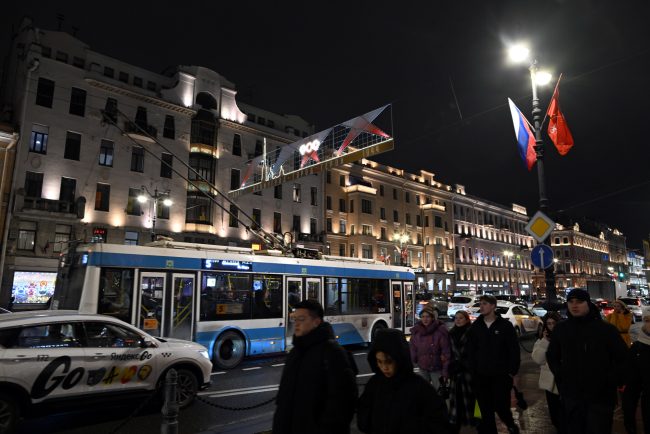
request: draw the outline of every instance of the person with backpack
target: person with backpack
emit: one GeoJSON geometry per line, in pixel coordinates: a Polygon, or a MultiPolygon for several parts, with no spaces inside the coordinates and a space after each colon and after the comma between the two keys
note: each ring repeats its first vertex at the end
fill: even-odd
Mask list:
{"type": "Polygon", "coordinates": [[[293,318],[295,323],[292,349],[287,357],[276,400],[276,408],[273,420],[273,434],[301,434],[305,433],[324,434],[349,434],[358,394],[356,383],[356,367],[346,351],[335,340],[331,325],[323,320],[324,312],[322,305],[315,300],[303,300],[294,306],[293,318]]]}
{"type": "Polygon", "coordinates": [[[413,364],[410,357],[408,344],[403,333],[396,329],[382,329],[377,332],[368,355],[368,361],[374,374],[368,382],[358,402],[357,423],[359,430],[368,434],[443,434],[450,433],[445,403],[430,383],[420,376],[414,373],[413,364]]]}
{"type": "Polygon", "coordinates": [[[434,389],[438,390],[442,379],[443,383],[449,377],[448,370],[451,357],[451,352],[449,334],[447,328],[443,322],[439,320],[435,311],[431,305],[427,304],[422,310],[420,314],[420,320],[411,328],[410,349],[411,361],[420,368],[419,374],[432,384],[434,389]]]}

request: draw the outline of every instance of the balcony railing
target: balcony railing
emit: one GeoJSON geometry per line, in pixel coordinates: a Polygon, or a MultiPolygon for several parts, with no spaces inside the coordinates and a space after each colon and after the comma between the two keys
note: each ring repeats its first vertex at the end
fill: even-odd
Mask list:
{"type": "Polygon", "coordinates": [[[124,125],[124,129],[125,133],[130,134],[134,134],[143,135],[143,131],[152,137],[157,138],[157,129],[151,125],[139,123],[137,124],[134,122],[126,121],[124,125]]]}
{"type": "Polygon", "coordinates": [[[76,213],[76,206],[74,202],[47,199],[31,197],[25,197],[23,201],[23,210],[35,210],[51,212],[74,214],[76,213]]]}

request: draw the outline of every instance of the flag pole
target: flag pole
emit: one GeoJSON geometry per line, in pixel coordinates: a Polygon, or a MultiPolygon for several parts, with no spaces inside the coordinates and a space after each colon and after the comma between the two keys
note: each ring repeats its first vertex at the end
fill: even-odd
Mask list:
{"type": "Polygon", "coordinates": [[[548,111],[555,95],[559,87],[559,86],[563,73],[560,73],[560,75],[557,82],[553,92],[552,97],[549,103],[545,112],[545,115],[542,121],[541,126],[543,127],[544,124],[548,116],[548,111]]]}

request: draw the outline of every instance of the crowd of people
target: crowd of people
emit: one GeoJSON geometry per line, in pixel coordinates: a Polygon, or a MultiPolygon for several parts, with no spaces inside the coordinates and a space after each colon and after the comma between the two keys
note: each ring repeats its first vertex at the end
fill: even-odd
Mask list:
{"type": "MultiPolygon", "coordinates": [[[[373,434],[424,433],[459,433],[464,426],[472,426],[480,433],[497,434],[496,414],[511,434],[520,432],[511,412],[511,395],[520,365],[519,343],[513,325],[496,313],[497,299],[484,294],[480,299],[480,315],[472,324],[466,311],[457,311],[451,331],[438,317],[435,310],[427,304],[421,312],[420,319],[411,330],[410,342],[397,329],[382,329],[375,334],[367,358],[373,374],[359,397],[356,380],[357,369],[353,357],[336,342],[331,326],[323,318],[323,308],[317,301],[305,300],[296,304],[294,314],[295,327],[294,346],[287,359],[280,383],[273,424],[273,434],[312,433],[349,433],[354,415],[360,431],[373,434]]],[[[533,347],[532,358],[540,366],[539,387],[545,391],[551,421],[558,433],[608,433],[612,431],[614,407],[621,399],[627,432],[637,434],[636,416],[639,399],[644,427],[650,427],[650,307],[643,312],[644,323],[636,342],[631,343],[625,305],[615,311],[604,322],[586,290],[574,289],[567,298],[567,319],[563,320],[557,312],[548,312],[543,319],[543,332],[533,347]]]]}

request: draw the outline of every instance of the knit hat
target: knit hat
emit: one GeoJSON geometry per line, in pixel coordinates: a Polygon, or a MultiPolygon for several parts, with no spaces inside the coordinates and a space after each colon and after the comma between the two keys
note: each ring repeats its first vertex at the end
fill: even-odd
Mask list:
{"type": "Polygon", "coordinates": [[[428,305],[425,305],[420,313],[420,317],[422,317],[422,315],[426,313],[430,315],[433,319],[437,319],[437,316],[435,311],[432,305],[430,304],[426,304],[428,305]]]}
{"type": "Polygon", "coordinates": [[[567,302],[573,299],[576,299],[580,301],[584,301],[589,302],[590,298],[589,293],[585,290],[580,288],[576,288],[572,290],[571,291],[567,297],[567,302]]]}
{"type": "Polygon", "coordinates": [[[644,318],[650,317],[650,307],[645,307],[642,311],[642,318],[646,319],[644,318]]]}

